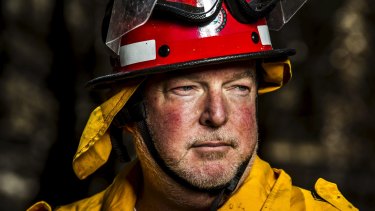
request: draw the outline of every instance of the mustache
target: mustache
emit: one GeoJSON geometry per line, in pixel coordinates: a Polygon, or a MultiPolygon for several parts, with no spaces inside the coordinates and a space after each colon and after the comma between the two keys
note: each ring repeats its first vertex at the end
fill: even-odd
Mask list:
{"type": "Polygon", "coordinates": [[[208,144],[226,145],[236,148],[238,147],[238,140],[236,137],[224,132],[223,132],[213,131],[215,132],[210,132],[203,134],[199,134],[194,136],[190,138],[190,141],[188,141],[186,146],[188,149],[208,144]]]}

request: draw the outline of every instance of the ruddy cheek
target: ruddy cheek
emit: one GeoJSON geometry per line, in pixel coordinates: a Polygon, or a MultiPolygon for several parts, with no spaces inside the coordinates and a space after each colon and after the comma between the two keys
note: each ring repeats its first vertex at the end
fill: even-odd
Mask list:
{"type": "Polygon", "coordinates": [[[195,105],[191,103],[178,103],[180,104],[166,105],[165,105],[162,117],[161,117],[163,120],[162,124],[167,127],[171,131],[177,131],[186,130],[187,126],[188,128],[194,120],[194,116],[196,115],[196,110],[197,110],[195,105]]]}
{"type": "Polygon", "coordinates": [[[181,112],[178,110],[167,109],[165,113],[160,117],[161,122],[161,127],[164,128],[170,132],[174,132],[180,130],[180,126],[182,121],[181,112]]]}
{"type": "Polygon", "coordinates": [[[156,143],[159,152],[162,152],[163,159],[167,159],[171,162],[176,161],[183,153],[184,148],[186,139],[184,138],[189,132],[184,121],[183,112],[179,109],[171,109],[166,107],[166,112],[161,113],[155,121],[159,121],[158,131],[156,131],[159,135],[158,143],[156,143]]]}
{"type": "Polygon", "coordinates": [[[237,124],[236,124],[238,128],[241,133],[251,133],[257,132],[257,128],[256,115],[255,107],[249,106],[244,106],[239,108],[237,114],[236,112],[235,116],[237,120],[237,124]]]}

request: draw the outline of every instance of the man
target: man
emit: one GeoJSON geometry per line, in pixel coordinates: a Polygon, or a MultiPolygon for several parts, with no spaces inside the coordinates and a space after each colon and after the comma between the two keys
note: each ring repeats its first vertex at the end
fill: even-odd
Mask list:
{"type": "MultiPolygon", "coordinates": [[[[278,89],[290,79],[291,71],[288,57],[295,53],[289,49],[272,49],[265,17],[272,28],[280,28],[285,21],[277,21],[296,12],[285,8],[298,8],[302,5],[278,1],[182,1],[159,1],[149,0],[145,1],[113,1],[106,43],[113,52],[112,61],[116,72],[93,80],[88,84],[95,88],[110,88],[115,94],[92,113],[82,136],[78,150],[73,160],[73,167],[78,177],[84,179],[105,163],[113,147],[127,158],[126,152],[117,137],[123,129],[133,134],[137,158],[122,171],[107,189],[91,197],[58,208],[58,210],[282,210],[357,210],[340,193],[335,184],[319,179],[314,190],[310,191],[292,185],[290,177],[282,170],[272,168],[256,155],[258,143],[257,100],[258,95],[278,89]]],[[[49,205],[40,201],[29,210],[50,209],[49,205]]]]}

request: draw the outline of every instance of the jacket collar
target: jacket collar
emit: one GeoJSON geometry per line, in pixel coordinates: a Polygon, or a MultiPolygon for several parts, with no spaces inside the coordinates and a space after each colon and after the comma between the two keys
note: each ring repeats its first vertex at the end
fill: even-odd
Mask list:
{"type": "MultiPolygon", "coordinates": [[[[239,189],[234,193],[229,198],[219,210],[231,210],[235,209],[252,210],[268,210],[272,209],[279,210],[285,210],[289,208],[292,189],[291,178],[282,170],[271,168],[269,164],[258,157],[255,159],[249,175],[239,189]]],[[[103,209],[106,210],[124,210],[133,211],[136,202],[137,194],[140,190],[142,183],[142,172],[138,161],[135,161],[122,171],[116,178],[112,185],[107,190],[103,199],[103,209]]]]}
{"type": "Polygon", "coordinates": [[[225,203],[219,210],[229,210],[233,209],[252,210],[266,210],[271,209],[280,210],[286,210],[285,208],[290,206],[290,198],[291,190],[292,186],[290,177],[282,170],[272,169],[268,163],[264,161],[257,157],[254,161],[253,165],[251,169],[250,173],[241,186],[225,203]],[[278,204],[276,209],[275,204],[275,200],[283,200],[285,203],[278,204]]]}
{"type": "Polygon", "coordinates": [[[125,166],[123,170],[117,175],[114,181],[108,188],[103,198],[103,205],[102,210],[116,210],[133,211],[136,203],[137,194],[142,186],[142,173],[140,165],[137,159],[129,165],[125,166]]]}

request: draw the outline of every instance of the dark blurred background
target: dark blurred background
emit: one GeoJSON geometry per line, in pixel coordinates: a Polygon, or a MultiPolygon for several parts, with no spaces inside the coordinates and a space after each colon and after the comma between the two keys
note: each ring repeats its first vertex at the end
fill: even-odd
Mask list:
{"type": "MultiPolygon", "coordinates": [[[[85,88],[85,83],[94,77],[111,71],[108,57],[101,39],[101,23],[107,0],[0,0],[0,179],[0,210],[24,210],[33,203],[42,199],[54,205],[65,204],[92,194],[104,188],[111,181],[118,163],[111,157],[110,163],[84,181],[78,181],[72,170],[71,163],[82,131],[90,113],[100,101],[99,97],[85,88]]],[[[271,32],[274,48],[296,48],[298,54],[292,58],[294,74],[291,82],[281,91],[260,96],[260,155],[275,167],[285,169],[292,177],[296,185],[309,189],[313,188],[314,182],[319,176],[335,182],[349,201],[362,210],[371,210],[375,205],[375,163],[373,154],[375,150],[375,73],[374,69],[375,9],[372,0],[310,0],[299,13],[279,32],[271,32]]]]}

